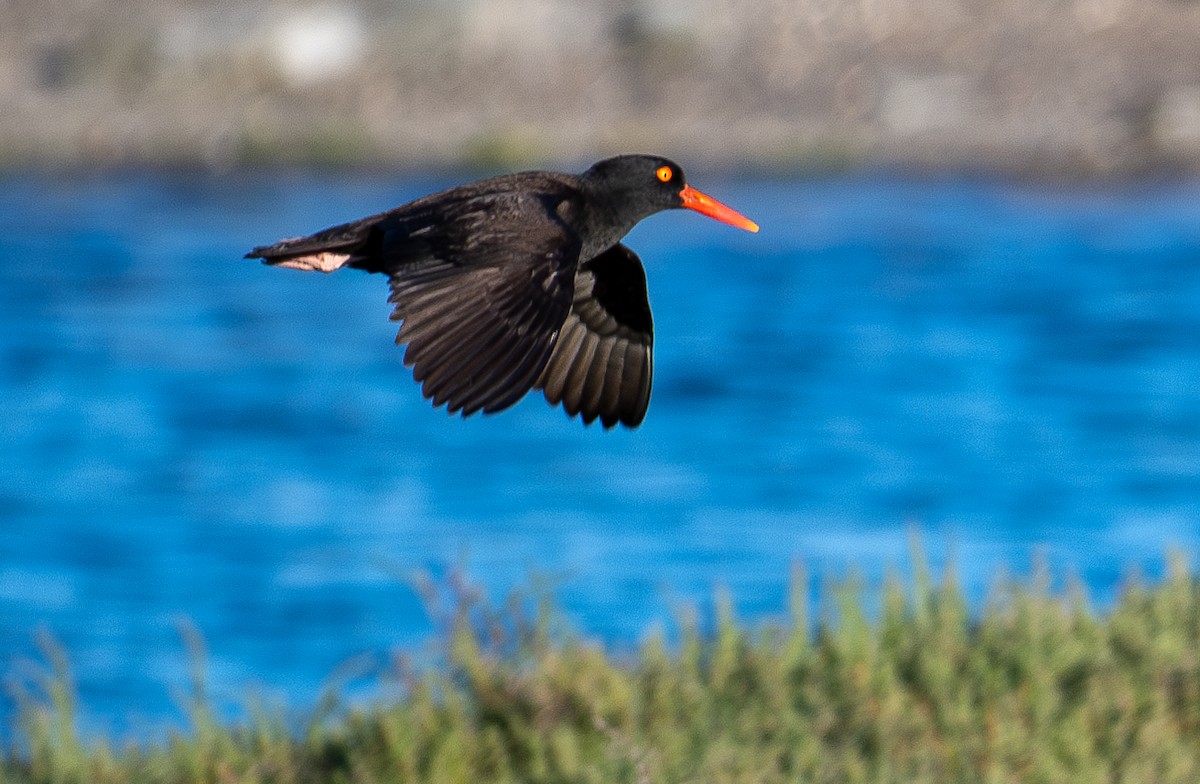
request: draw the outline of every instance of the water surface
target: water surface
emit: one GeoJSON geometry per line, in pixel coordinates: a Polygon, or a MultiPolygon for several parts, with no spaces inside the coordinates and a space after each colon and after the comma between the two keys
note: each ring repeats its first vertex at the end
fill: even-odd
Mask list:
{"type": "Polygon", "coordinates": [[[324,678],[349,658],[417,647],[431,628],[405,573],[462,566],[495,596],[545,573],[576,626],[620,646],[632,644],[678,605],[728,585],[744,617],[763,617],[784,608],[790,564],[802,562],[815,582],[856,569],[870,581],[907,564],[908,532],[917,526],[936,565],[952,560],[969,592],[979,598],[1000,572],[1025,573],[1039,553],[1061,574],[1076,574],[1102,602],[1135,570],[1157,575],[1168,547],[1195,553],[1200,536],[1200,190],[1197,182],[1073,188],[861,175],[796,182],[738,182],[693,176],[696,184],[762,224],[753,236],[685,212],[653,217],[629,237],[648,269],[657,332],[655,389],[647,422],[635,432],[586,429],[533,395],[504,415],[460,421],[430,408],[400,362],[382,279],[350,271],[328,276],[268,268],[239,258],[249,247],[383,209],[450,183],[446,180],[282,174],[215,179],[135,174],[78,180],[21,175],[0,184],[0,673],[22,678],[43,628],[70,654],[90,725],[134,731],[179,718],[173,692],[186,686],[188,663],[178,626],[188,618],[206,639],[213,694],[231,705],[255,686],[296,706],[310,704],[324,678]]]}

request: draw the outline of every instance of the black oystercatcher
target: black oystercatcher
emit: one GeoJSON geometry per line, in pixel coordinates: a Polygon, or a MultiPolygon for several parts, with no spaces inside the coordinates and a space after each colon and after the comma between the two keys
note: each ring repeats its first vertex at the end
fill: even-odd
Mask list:
{"type": "Polygon", "coordinates": [[[589,424],[598,418],[606,429],[619,423],[634,428],[644,420],[651,390],[653,330],[644,270],[638,256],[619,241],[640,220],[665,209],[688,208],[738,228],[757,232],[757,224],[687,185],[678,165],[658,156],[630,155],[601,160],[579,176],[545,171],[510,174],[451,188],[385,212],[302,237],[256,248],[246,255],[276,266],[330,272],[345,266],[389,275],[394,320],[402,322],[395,342],[408,345],[403,359],[435,406],[446,405],[450,413],[498,412],[514,404],[533,388],[542,390],[548,401],[589,424]]]}

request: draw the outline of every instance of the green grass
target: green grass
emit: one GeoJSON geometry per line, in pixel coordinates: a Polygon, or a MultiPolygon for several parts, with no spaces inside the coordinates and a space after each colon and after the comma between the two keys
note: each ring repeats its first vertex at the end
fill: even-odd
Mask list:
{"type": "Polygon", "coordinates": [[[16,744],[0,758],[0,783],[135,782],[516,782],[1071,782],[1198,782],[1200,773],[1200,586],[1180,559],[1173,559],[1167,578],[1152,586],[1131,583],[1103,613],[1092,610],[1079,588],[1053,593],[1044,577],[997,588],[983,606],[970,611],[952,577],[935,586],[920,564],[910,585],[895,579],[876,592],[851,582],[829,589],[818,618],[809,621],[803,575],[795,577],[790,618],[753,628],[735,619],[728,596],[717,595],[711,631],[703,634],[692,613],[683,613],[671,643],[654,633],[639,649],[616,653],[571,633],[546,601],[514,600],[496,608],[453,589],[440,640],[440,664],[418,669],[399,663],[395,675],[405,696],[373,707],[339,707],[335,698],[298,723],[265,708],[237,727],[218,723],[203,696],[202,674],[198,671],[188,729],[151,746],[80,740],[65,660],[51,652],[52,673],[37,694],[25,696],[16,744]]]}

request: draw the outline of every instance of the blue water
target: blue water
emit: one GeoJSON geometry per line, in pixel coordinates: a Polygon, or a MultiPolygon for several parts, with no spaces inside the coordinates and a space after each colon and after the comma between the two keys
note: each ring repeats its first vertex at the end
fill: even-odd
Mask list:
{"type": "Polygon", "coordinates": [[[918,529],[936,566],[950,561],[976,598],[1003,573],[1026,573],[1041,555],[1058,574],[1078,576],[1102,603],[1134,572],[1159,575],[1169,547],[1195,554],[1200,541],[1200,182],[1071,187],[860,175],[795,182],[738,182],[694,176],[695,183],[760,222],[754,236],[682,212],[653,217],[628,238],[647,265],[657,330],[655,391],[646,424],[635,432],[586,429],[533,395],[504,415],[460,421],[430,408],[400,362],[382,279],[349,271],[329,276],[267,268],[239,257],[249,247],[379,210],[450,183],[443,180],[285,174],[225,179],[119,173],[101,178],[7,177],[0,187],[0,676],[27,682],[43,629],[70,655],[89,726],[135,734],[177,721],[189,664],[179,627],[192,622],[208,644],[211,693],[227,706],[254,690],[302,709],[342,663],[420,649],[431,628],[405,574],[461,566],[494,597],[545,574],[576,627],[618,645],[632,644],[679,606],[727,585],[748,619],[782,611],[791,563],[803,563],[815,582],[856,570],[871,581],[908,564],[909,532],[918,529]]]}

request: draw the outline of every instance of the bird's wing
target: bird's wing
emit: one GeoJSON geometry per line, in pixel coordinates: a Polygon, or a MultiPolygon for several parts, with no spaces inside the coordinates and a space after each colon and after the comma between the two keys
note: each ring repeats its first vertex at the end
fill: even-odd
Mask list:
{"type": "Polygon", "coordinates": [[[644,269],[637,255],[623,244],[618,244],[579,266],[575,276],[574,299],[551,356],[536,384],[551,404],[561,404],[570,416],[580,415],[587,425],[599,418],[606,430],[619,423],[634,428],[643,421],[650,398],[653,361],[653,329],[644,269]]]}
{"type": "Polygon", "coordinates": [[[403,322],[395,342],[406,344],[405,364],[411,366],[424,394],[436,406],[446,405],[451,413],[497,412],[514,404],[531,389],[547,361],[570,307],[580,245],[578,237],[559,222],[545,201],[529,194],[506,194],[454,207],[440,216],[437,222],[416,230],[399,226],[391,239],[386,230],[378,240],[374,265],[390,275],[392,319],[403,322]]]}

